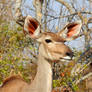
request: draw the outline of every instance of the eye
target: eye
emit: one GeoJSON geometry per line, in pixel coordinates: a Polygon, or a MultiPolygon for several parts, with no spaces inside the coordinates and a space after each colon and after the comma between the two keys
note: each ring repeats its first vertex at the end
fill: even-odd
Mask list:
{"type": "Polygon", "coordinates": [[[45,42],[48,43],[52,42],[52,40],[48,39],[46,39],[45,42]]]}

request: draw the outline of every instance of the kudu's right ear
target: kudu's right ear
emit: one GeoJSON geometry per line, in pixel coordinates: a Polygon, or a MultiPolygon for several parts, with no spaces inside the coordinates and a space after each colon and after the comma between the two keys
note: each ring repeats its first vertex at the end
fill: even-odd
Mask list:
{"type": "Polygon", "coordinates": [[[28,15],[25,20],[24,25],[24,33],[30,36],[31,38],[35,39],[39,37],[40,33],[41,33],[40,26],[39,22],[34,18],[33,18],[29,15],[28,15]]]}

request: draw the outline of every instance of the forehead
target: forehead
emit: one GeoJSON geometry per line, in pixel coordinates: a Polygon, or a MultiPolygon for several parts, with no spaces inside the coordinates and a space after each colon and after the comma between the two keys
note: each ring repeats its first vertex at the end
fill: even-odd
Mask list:
{"type": "Polygon", "coordinates": [[[64,38],[63,38],[56,34],[51,32],[47,32],[43,33],[45,37],[45,39],[51,39],[57,42],[64,42],[65,41],[64,38]]]}

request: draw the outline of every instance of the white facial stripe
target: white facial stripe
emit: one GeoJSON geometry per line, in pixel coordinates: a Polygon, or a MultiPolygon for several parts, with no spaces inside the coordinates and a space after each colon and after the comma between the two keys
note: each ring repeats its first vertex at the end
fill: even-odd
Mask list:
{"type": "Polygon", "coordinates": [[[50,38],[52,37],[48,36],[44,39],[52,39],[50,38]]]}
{"type": "Polygon", "coordinates": [[[53,42],[56,44],[64,44],[61,42],[53,42]]]}

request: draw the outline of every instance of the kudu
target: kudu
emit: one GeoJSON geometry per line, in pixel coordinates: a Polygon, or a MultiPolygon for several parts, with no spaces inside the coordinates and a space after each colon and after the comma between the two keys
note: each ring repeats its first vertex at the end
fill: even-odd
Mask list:
{"type": "Polygon", "coordinates": [[[72,59],[73,55],[73,53],[69,47],[64,44],[64,42],[75,39],[76,38],[77,38],[80,32],[81,26],[82,25],[79,21],[68,24],[67,25],[64,29],[64,30],[61,31],[57,33],[47,32],[45,32],[41,33],[41,30],[39,22],[35,19],[30,16],[27,16],[25,20],[24,26],[24,30],[25,34],[32,38],[33,39],[34,39],[40,43],[39,48],[38,63],[37,72],[35,77],[33,81],[30,83],[29,84],[24,81],[20,78],[14,77],[13,76],[5,81],[0,89],[0,92],[51,92],[52,88],[52,71],[51,62],[56,61],[56,62],[61,61],[68,61],[72,59]]]}

